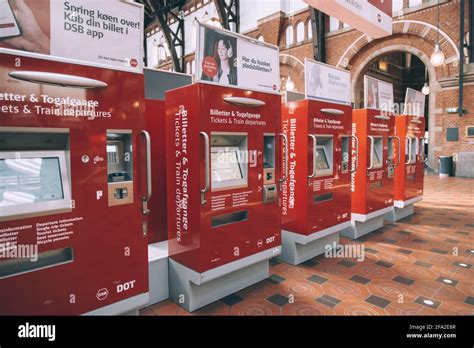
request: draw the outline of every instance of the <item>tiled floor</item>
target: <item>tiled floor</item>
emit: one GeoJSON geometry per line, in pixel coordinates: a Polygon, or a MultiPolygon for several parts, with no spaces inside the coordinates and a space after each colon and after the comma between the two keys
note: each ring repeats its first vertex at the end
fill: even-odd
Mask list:
{"type": "MultiPolygon", "coordinates": [[[[415,205],[415,215],[396,223],[385,223],[384,228],[357,241],[341,238],[341,244],[362,243],[365,248],[365,261],[359,262],[355,259],[330,259],[319,256],[299,266],[293,266],[271,260],[270,278],[191,313],[201,315],[474,315],[474,179],[449,178],[441,179],[434,175],[426,177],[424,200],[415,205]]],[[[140,315],[185,315],[190,313],[168,300],[142,310],[140,315]]]]}

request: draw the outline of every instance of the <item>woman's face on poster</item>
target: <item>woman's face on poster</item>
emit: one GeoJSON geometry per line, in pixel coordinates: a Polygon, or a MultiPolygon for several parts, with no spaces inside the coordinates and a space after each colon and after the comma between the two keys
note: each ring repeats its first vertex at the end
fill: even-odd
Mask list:
{"type": "Polygon", "coordinates": [[[220,60],[227,60],[228,58],[228,49],[225,44],[223,40],[219,40],[218,45],[218,53],[220,60]]]}

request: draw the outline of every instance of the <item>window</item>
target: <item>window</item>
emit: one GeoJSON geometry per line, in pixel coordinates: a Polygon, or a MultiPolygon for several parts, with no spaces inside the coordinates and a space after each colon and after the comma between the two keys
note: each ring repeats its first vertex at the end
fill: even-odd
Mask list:
{"type": "Polygon", "coordinates": [[[304,22],[300,22],[297,24],[296,31],[296,40],[297,42],[301,42],[304,41],[305,37],[305,27],[304,22]]]}
{"type": "Polygon", "coordinates": [[[265,42],[264,39],[263,35],[259,35],[261,36],[258,36],[257,40],[260,42],[265,42]]]}
{"type": "Polygon", "coordinates": [[[393,0],[393,2],[392,6],[393,12],[397,12],[403,10],[403,6],[404,0],[393,0]]]}
{"type": "Polygon", "coordinates": [[[467,126],[466,131],[467,138],[468,137],[472,137],[470,138],[474,137],[474,126],[467,126]]]}
{"type": "Polygon", "coordinates": [[[195,60],[192,60],[191,67],[191,73],[194,74],[195,72],[195,67],[196,63],[195,65],[195,60]]]}
{"type": "Polygon", "coordinates": [[[312,39],[313,35],[312,26],[312,22],[310,21],[312,20],[308,21],[307,26],[307,35],[308,39],[312,39]]]}
{"type": "Polygon", "coordinates": [[[423,1],[421,0],[409,0],[409,7],[413,7],[421,5],[423,1]]]}
{"type": "Polygon", "coordinates": [[[289,46],[293,44],[294,42],[293,26],[288,26],[286,30],[286,45],[289,46]]]}
{"type": "Polygon", "coordinates": [[[331,17],[330,18],[330,29],[331,33],[333,31],[339,30],[339,20],[337,18],[331,17]]]}
{"type": "Polygon", "coordinates": [[[189,60],[186,64],[186,73],[190,74],[191,72],[191,66],[189,60]]]}

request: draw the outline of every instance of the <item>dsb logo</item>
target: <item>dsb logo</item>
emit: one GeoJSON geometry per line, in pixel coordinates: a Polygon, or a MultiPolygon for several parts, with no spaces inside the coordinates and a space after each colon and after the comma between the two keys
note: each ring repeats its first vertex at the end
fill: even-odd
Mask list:
{"type": "Polygon", "coordinates": [[[134,280],[121,284],[117,285],[117,293],[120,293],[128,290],[133,289],[136,282],[136,280],[134,280]]]}

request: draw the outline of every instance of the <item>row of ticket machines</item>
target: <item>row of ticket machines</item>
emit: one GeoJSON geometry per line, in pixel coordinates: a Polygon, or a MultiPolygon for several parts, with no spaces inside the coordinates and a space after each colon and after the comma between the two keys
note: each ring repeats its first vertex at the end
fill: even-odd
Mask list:
{"type": "Polygon", "coordinates": [[[373,109],[354,110],[349,106],[306,100],[281,103],[280,95],[203,83],[196,83],[169,90],[164,100],[144,97],[144,76],[140,74],[69,63],[50,57],[37,57],[16,51],[2,50],[0,68],[1,91],[0,138],[0,315],[38,315],[119,314],[148,305],[150,289],[164,285],[148,279],[148,246],[165,242],[167,246],[170,298],[190,312],[268,277],[269,260],[275,257],[292,264],[298,264],[322,253],[342,235],[357,238],[383,226],[383,219],[397,220],[413,213],[413,205],[423,194],[424,154],[424,118],[383,113],[373,109]]]}

